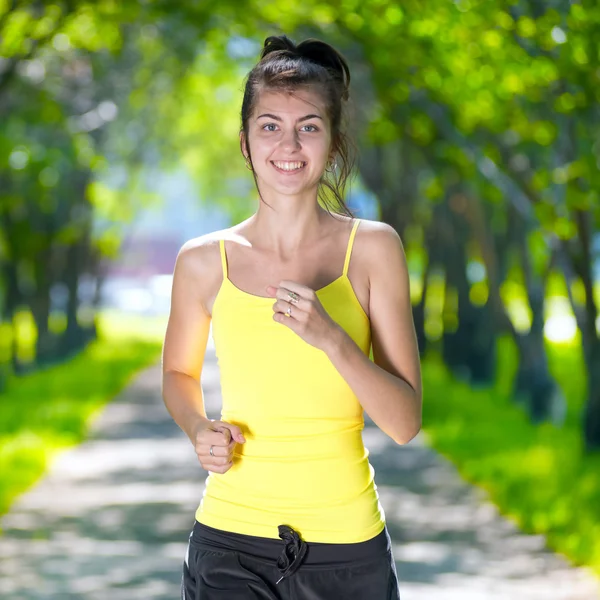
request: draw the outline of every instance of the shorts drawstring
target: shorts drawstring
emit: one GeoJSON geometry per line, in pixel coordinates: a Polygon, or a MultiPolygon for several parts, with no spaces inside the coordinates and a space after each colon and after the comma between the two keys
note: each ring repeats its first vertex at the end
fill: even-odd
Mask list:
{"type": "Polygon", "coordinates": [[[275,583],[278,584],[286,577],[290,576],[298,570],[307,552],[307,545],[300,537],[298,533],[292,528],[286,525],[278,525],[279,537],[284,541],[285,545],[283,550],[277,561],[277,567],[282,574],[281,578],[275,583]]]}

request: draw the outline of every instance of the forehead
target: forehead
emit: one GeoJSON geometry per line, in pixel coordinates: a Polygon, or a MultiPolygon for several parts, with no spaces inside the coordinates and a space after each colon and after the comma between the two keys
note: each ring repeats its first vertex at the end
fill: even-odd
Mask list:
{"type": "Polygon", "coordinates": [[[312,90],[303,88],[297,89],[292,92],[282,91],[262,90],[258,95],[256,106],[256,114],[260,114],[264,112],[275,113],[286,113],[300,116],[309,112],[319,115],[324,118],[326,117],[325,103],[320,94],[312,90]]]}

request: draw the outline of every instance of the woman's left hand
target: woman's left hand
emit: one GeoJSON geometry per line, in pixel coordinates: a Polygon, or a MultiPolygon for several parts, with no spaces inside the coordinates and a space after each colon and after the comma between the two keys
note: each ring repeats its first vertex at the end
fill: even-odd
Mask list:
{"type": "Polygon", "coordinates": [[[311,345],[324,351],[332,343],[332,339],[341,329],[337,323],[328,315],[317,296],[315,291],[308,287],[289,280],[282,280],[279,287],[267,286],[267,293],[277,299],[273,306],[274,320],[285,325],[291,329],[305,341],[311,345]],[[295,294],[297,300],[293,299],[295,294]]]}

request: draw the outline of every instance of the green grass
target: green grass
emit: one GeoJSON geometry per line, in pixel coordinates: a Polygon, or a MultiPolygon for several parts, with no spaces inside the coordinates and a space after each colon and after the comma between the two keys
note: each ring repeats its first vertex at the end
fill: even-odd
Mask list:
{"type": "Polygon", "coordinates": [[[576,565],[588,565],[600,576],[600,453],[584,455],[581,428],[581,412],[585,402],[586,380],[579,339],[574,344],[549,345],[548,349],[552,372],[566,396],[568,403],[567,421],[561,429],[550,424],[532,425],[521,407],[515,404],[510,395],[516,364],[516,353],[509,340],[502,340],[499,345],[499,371],[496,385],[486,389],[473,389],[452,377],[444,365],[432,355],[423,361],[424,397],[424,432],[433,447],[454,462],[465,479],[484,488],[503,513],[511,518],[526,532],[544,534],[552,548],[568,557],[576,565]]]}
{"type": "Polygon", "coordinates": [[[0,505],[0,514],[5,513],[16,496],[25,490],[41,476],[57,453],[82,441],[92,420],[100,411],[129,381],[134,373],[159,359],[164,321],[112,314],[100,316],[99,340],[91,343],[81,354],[64,364],[50,367],[23,377],[10,379],[6,392],[0,395],[0,505]]]}

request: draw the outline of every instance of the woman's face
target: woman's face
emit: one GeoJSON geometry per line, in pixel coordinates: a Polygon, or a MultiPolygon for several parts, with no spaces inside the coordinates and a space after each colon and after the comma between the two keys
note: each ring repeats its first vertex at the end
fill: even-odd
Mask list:
{"type": "Polygon", "coordinates": [[[331,133],[324,102],[319,94],[311,90],[299,89],[292,93],[263,91],[259,96],[258,101],[248,123],[248,143],[251,152],[253,167],[259,181],[261,192],[266,186],[281,194],[296,194],[308,189],[317,187],[331,155],[331,133]]]}

